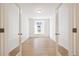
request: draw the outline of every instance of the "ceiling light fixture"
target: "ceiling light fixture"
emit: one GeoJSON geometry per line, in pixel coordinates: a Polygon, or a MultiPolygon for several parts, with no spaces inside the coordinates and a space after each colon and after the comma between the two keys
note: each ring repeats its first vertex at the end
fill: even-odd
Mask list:
{"type": "Polygon", "coordinates": [[[35,13],[41,14],[43,12],[42,8],[39,8],[35,10],[37,12],[35,13]]]}

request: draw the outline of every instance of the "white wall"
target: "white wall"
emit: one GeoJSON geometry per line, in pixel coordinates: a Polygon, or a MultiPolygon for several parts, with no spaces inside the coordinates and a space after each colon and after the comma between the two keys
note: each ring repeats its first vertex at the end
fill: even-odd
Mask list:
{"type": "Polygon", "coordinates": [[[22,36],[22,40],[21,38],[22,42],[23,42],[29,38],[29,19],[26,17],[28,16],[23,13],[21,13],[21,18],[22,16],[21,21],[21,28],[22,36]]]}
{"type": "Polygon", "coordinates": [[[56,11],[54,11],[50,18],[50,39],[54,40],[55,41],[56,41],[55,34],[55,30],[56,30],[55,26],[56,22],[54,21],[56,21],[55,12],[56,11]]]}

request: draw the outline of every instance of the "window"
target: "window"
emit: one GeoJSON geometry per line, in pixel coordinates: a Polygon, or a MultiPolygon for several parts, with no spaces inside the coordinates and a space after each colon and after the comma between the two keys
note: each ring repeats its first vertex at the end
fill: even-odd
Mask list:
{"type": "Polygon", "coordinates": [[[43,34],[44,32],[44,21],[37,21],[39,20],[35,21],[35,34],[43,34]]]}

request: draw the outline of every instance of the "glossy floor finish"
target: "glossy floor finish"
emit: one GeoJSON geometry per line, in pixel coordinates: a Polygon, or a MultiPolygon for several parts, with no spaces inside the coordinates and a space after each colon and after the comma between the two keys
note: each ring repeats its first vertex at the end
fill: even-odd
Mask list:
{"type": "Polygon", "coordinates": [[[31,38],[27,40],[22,44],[22,55],[25,56],[55,56],[56,54],[56,43],[52,40],[48,38],[31,38]]]}
{"type": "Polygon", "coordinates": [[[22,43],[21,47],[22,45],[22,47],[21,51],[20,51],[20,47],[19,46],[15,48],[10,52],[9,53],[8,55],[11,56],[15,56],[20,52],[22,53],[20,54],[23,56],[60,56],[60,55],[64,56],[68,56],[68,50],[66,49],[62,46],[58,45],[58,49],[56,49],[57,47],[56,46],[56,42],[51,39],[47,38],[30,38],[26,40],[22,43]],[[56,52],[56,50],[57,50],[57,51],[56,52]]]}

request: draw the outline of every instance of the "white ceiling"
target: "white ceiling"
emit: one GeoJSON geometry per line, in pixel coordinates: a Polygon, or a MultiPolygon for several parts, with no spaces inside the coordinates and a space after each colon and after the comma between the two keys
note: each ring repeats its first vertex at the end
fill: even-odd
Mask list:
{"type": "Polygon", "coordinates": [[[40,15],[44,15],[44,16],[48,15],[48,16],[52,15],[55,11],[56,8],[58,7],[59,3],[24,3],[22,4],[22,3],[17,5],[21,8],[22,12],[23,13],[29,17],[29,16],[33,17],[31,16],[36,16],[37,15],[37,11],[35,10],[40,9],[42,10],[42,11],[40,15]]]}

